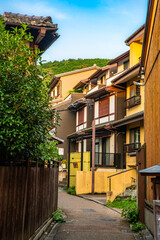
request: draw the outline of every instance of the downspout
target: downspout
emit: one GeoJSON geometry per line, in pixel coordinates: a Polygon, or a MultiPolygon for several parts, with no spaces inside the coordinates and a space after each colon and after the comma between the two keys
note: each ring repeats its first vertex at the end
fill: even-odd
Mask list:
{"type": "Polygon", "coordinates": [[[70,181],[70,139],[68,139],[68,182],[67,186],[69,189],[70,181]]]}
{"type": "Polygon", "coordinates": [[[92,122],[92,194],[94,194],[94,185],[95,171],[95,118],[92,122]]]}

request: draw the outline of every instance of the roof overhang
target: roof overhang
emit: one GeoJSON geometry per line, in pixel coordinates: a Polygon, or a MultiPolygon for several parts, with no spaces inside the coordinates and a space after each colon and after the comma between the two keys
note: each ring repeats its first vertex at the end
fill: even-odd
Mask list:
{"type": "Polygon", "coordinates": [[[99,90],[92,91],[92,92],[87,94],[85,97],[87,99],[95,99],[99,98],[104,95],[110,94],[111,91],[107,90],[106,86],[103,87],[98,89],[99,90]]]}
{"type": "Polygon", "coordinates": [[[139,121],[144,119],[144,111],[140,111],[142,112],[139,112],[135,114],[133,114],[129,116],[125,117],[122,119],[115,121],[112,123],[113,127],[117,127],[116,128],[124,126],[129,124],[132,123],[139,121]]]}
{"type": "Polygon", "coordinates": [[[141,37],[142,37],[144,33],[145,28],[145,24],[143,24],[140,28],[133,33],[130,37],[125,40],[126,45],[128,46],[133,42],[138,40],[140,36],[141,37]]]}
{"type": "Polygon", "coordinates": [[[139,75],[139,73],[140,63],[137,63],[137,64],[133,66],[130,68],[129,68],[118,75],[112,80],[112,83],[117,84],[122,84],[139,75]]]}
{"type": "MultiPolygon", "coordinates": [[[[114,59],[109,62],[108,61],[108,65],[111,65],[117,63],[122,60],[128,57],[129,57],[129,53],[130,51],[129,50],[127,51],[114,59]]],[[[112,67],[113,67],[113,66],[112,65],[112,67]]]]}
{"type": "Polygon", "coordinates": [[[68,109],[71,111],[76,111],[81,108],[82,108],[87,105],[87,100],[83,98],[82,98],[80,99],[79,99],[75,101],[71,104],[68,106],[68,109]]]}
{"type": "Polygon", "coordinates": [[[16,14],[12,13],[4,12],[3,17],[5,22],[5,26],[6,30],[12,30],[12,28],[16,27],[20,28],[22,24],[22,23],[26,24],[28,28],[27,32],[32,34],[31,35],[33,36],[34,40],[34,44],[37,45],[41,52],[43,52],[47,50],[53,43],[55,41],[59,38],[59,34],[55,32],[58,30],[57,25],[58,24],[53,24],[52,21],[51,17],[45,17],[47,18],[33,16],[29,16],[20,14],[16,14]]]}
{"type": "MultiPolygon", "coordinates": [[[[95,127],[95,131],[96,137],[104,135],[105,136],[107,136],[111,134],[112,127],[109,123],[108,125],[106,124],[102,124],[100,125],[96,125],[95,127]]],[[[75,132],[67,136],[68,139],[74,139],[82,137],[89,138],[93,137],[92,136],[92,127],[84,129],[80,132],[75,132]]]]}
{"type": "Polygon", "coordinates": [[[153,166],[139,171],[139,173],[143,176],[160,176],[160,164],[153,166]]]}

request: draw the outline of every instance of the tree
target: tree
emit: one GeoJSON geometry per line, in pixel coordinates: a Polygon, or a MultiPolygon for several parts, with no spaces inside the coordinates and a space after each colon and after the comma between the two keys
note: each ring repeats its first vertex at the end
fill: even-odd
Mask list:
{"type": "MultiPolygon", "coordinates": [[[[57,157],[57,151],[54,143],[50,142],[48,134],[49,130],[55,127],[58,121],[52,121],[53,113],[51,108],[50,99],[47,93],[49,91],[43,82],[42,73],[36,66],[36,62],[41,60],[39,53],[41,51],[30,49],[25,43],[33,41],[32,35],[27,33],[27,26],[22,24],[22,28],[15,28],[10,31],[6,30],[3,19],[0,19],[0,31],[1,35],[0,40],[0,152],[1,160],[25,160],[29,159],[36,160],[44,159],[46,154],[46,159],[51,159],[51,149],[54,153],[52,158],[57,157]]],[[[53,117],[57,119],[56,115],[53,117]]]]}

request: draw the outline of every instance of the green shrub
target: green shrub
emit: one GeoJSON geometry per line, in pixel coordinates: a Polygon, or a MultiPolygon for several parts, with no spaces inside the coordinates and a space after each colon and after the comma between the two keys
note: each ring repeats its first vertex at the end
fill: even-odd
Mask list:
{"type": "Polygon", "coordinates": [[[145,225],[138,221],[139,222],[137,222],[132,225],[131,226],[131,230],[137,232],[142,230],[146,228],[145,225]]]}
{"type": "Polygon", "coordinates": [[[72,195],[76,195],[75,186],[71,186],[73,187],[69,187],[67,190],[67,193],[72,195]]]}
{"type": "Polygon", "coordinates": [[[63,215],[64,215],[63,211],[59,208],[54,212],[52,213],[53,219],[55,222],[59,223],[66,222],[66,220],[65,220],[63,215]]]}
{"type": "Polygon", "coordinates": [[[134,199],[129,198],[125,199],[122,199],[118,198],[112,202],[109,200],[107,202],[107,206],[113,207],[116,208],[122,209],[126,207],[133,207],[135,206],[136,208],[136,200],[134,199]]]}
{"type": "Polygon", "coordinates": [[[129,207],[123,208],[121,216],[125,218],[128,222],[133,223],[134,223],[138,222],[139,218],[139,212],[137,207],[135,206],[131,207],[129,207]]]}

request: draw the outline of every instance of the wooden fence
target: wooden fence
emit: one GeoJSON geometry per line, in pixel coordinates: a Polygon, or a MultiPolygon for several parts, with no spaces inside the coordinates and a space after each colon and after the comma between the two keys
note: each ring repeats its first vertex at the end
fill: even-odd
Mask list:
{"type": "Polygon", "coordinates": [[[47,168],[35,166],[35,167],[27,166],[29,167],[21,166],[0,166],[0,239],[7,240],[28,240],[34,233],[51,215],[57,208],[58,190],[58,167],[47,168]]]}

